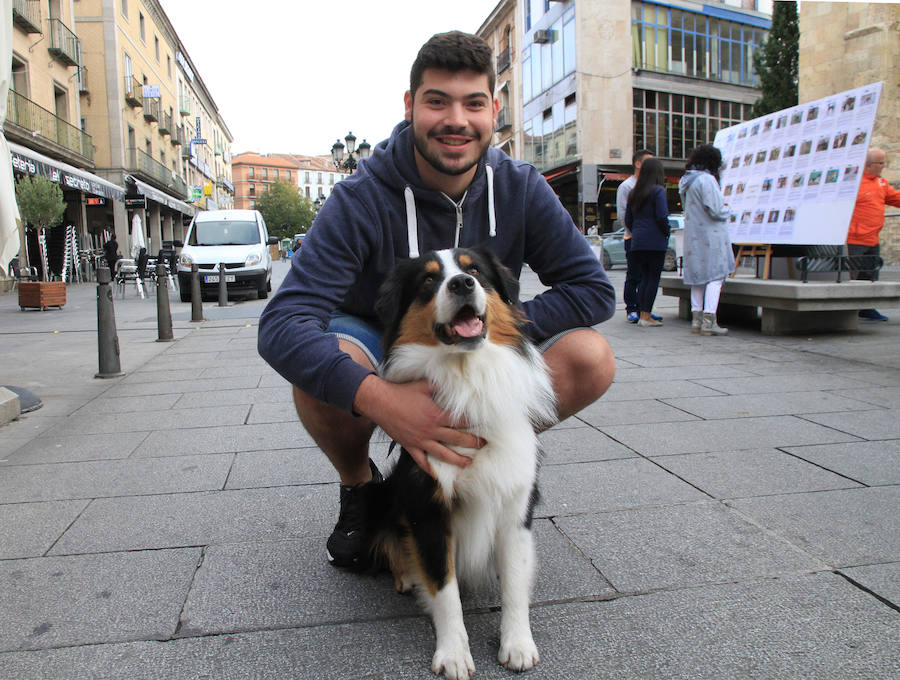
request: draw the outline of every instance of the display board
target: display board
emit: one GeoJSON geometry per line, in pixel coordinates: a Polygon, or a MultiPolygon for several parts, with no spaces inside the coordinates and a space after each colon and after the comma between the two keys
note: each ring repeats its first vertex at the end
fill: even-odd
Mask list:
{"type": "Polygon", "coordinates": [[[721,173],[721,185],[726,202],[732,211],[730,234],[733,243],[835,245],[844,244],[855,203],[882,88],[881,82],[847,91],[741,123],[718,132],[713,143],[722,153],[724,167],[721,173]]]}

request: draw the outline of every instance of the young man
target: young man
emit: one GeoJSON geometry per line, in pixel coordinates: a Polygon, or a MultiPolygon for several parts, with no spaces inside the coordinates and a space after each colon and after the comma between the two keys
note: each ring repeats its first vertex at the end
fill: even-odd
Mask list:
{"type": "Polygon", "coordinates": [[[531,165],[515,161],[489,146],[499,106],[494,97],[493,60],[490,48],[476,36],[453,32],[434,36],[422,47],[410,73],[410,89],[405,95],[405,118],[351,177],[337,184],[291,265],[291,270],[260,318],[259,353],[292,384],[299,419],[338,472],[341,482],[339,521],[327,544],[329,558],[336,566],[363,566],[369,539],[361,529],[365,510],[365,484],[382,479],[368,455],[369,440],[376,425],[407,449],[419,465],[430,471],[425,453],[463,467],[470,462],[452,448],[484,445],[437,407],[426,382],[391,384],[373,373],[380,358],[380,330],[373,308],[378,287],[398,260],[434,249],[485,244],[518,276],[526,261],[550,289],[521,305],[529,321],[528,332],[540,344],[553,376],[560,420],[574,414],[601,396],[612,381],[615,362],[607,342],[590,327],[613,316],[616,295],[599,262],[544,179],[531,165]]]}
{"type": "MultiPolygon", "coordinates": [[[[624,284],[623,297],[626,308],[626,317],[628,322],[635,324],[639,321],[638,289],[641,281],[641,274],[636,265],[632,263],[631,250],[631,231],[626,226],[624,221],[628,198],[636,183],[644,159],[654,156],[652,152],[646,149],[641,149],[633,154],[632,160],[633,168],[633,174],[622,182],[617,189],[617,222],[625,228],[623,245],[626,258],[626,275],[624,284]]],[[[653,321],[660,321],[661,317],[651,314],[653,321]]]]}

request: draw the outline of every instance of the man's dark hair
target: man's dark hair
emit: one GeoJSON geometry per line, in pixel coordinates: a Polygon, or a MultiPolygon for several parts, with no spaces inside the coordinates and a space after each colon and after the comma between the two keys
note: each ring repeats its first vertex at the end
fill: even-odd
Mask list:
{"type": "Polygon", "coordinates": [[[637,162],[641,161],[645,158],[649,156],[654,156],[653,152],[647,149],[640,149],[633,154],[632,159],[632,166],[634,167],[637,162]]]}
{"type": "Polygon", "coordinates": [[[435,34],[421,48],[412,66],[410,76],[410,93],[413,97],[422,82],[424,71],[428,68],[440,69],[454,72],[469,70],[488,76],[489,96],[494,97],[495,73],[492,51],[488,44],[477,36],[457,31],[435,34]]]}
{"type": "Polygon", "coordinates": [[[722,162],[721,150],[711,144],[702,144],[691,150],[685,166],[687,170],[706,170],[715,176],[718,181],[719,175],[722,162]]]}

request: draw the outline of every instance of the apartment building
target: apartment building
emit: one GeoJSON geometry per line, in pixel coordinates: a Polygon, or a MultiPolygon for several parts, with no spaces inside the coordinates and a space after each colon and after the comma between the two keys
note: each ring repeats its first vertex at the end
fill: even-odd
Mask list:
{"type": "Polygon", "coordinates": [[[186,224],[198,208],[230,207],[234,202],[230,168],[231,134],[220,115],[212,97],[157,0],[78,0],[75,4],[75,31],[82,43],[82,59],[91,83],[81,102],[84,127],[94,139],[96,173],[125,189],[129,200],[114,204],[112,218],[119,243],[127,243],[134,215],[141,217],[151,253],[165,241],[183,239],[186,224]]]}
{"type": "Polygon", "coordinates": [[[313,201],[319,200],[320,204],[330,196],[336,183],[348,176],[347,172],[336,169],[330,155],[324,156],[310,156],[294,154],[272,154],[279,157],[291,160],[297,164],[299,170],[297,183],[301,195],[313,201]]]}
{"type": "MultiPolygon", "coordinates": [[[[635,149],[650,148],[662,159],[672,185],[670,199],[675,207],[678,199],[674,188],[688,152],[697,144],[712,141],[717,130],[750,117],[750,108],[759,95],[752,67],[753,55],[764,41],[771,24],[770,16],[757,10],[755,0],[700,1],[690,0],[517,0],[515,16],[520,44],[512,63],[521,80],[521,141],[516,155],[540,169],[581,228],[606,231],[615,219],[615,189],[631,173],[630,160],[635,149]]],[[[480,33],[496,36],[490,17],[480,33]]],[[[500,2],[491,17],[500,14],[508,3],[500,2]]]]}
{"type": "Polygon", "coordinates": [[[514,158],[520,158],[522,146],[521,99],[521,81],[518,56],[520,52],[519,43],[521,38],[517,18],[517,0],[501,0],[476,33],[492,47],[496,63],[496,80],[495,93],[500,105],[492,144],[514,158]]]}
{"type": "Polygon", "coordinates": [[[232,172],[235,190],[234,201],[234,207],[238,209],[254,209],[256,199],[267,192],[273,183],[278,182],[286,183],[296,187],[299,172],[299,167],[295,161],[288,160],[276,155],[266,155],[248,152],[235,155],[232,160],[232,172]]]}
{"type": "MultiPolygon", "coordinates": [[[[74,0],[12,0],[12,25],[12,70],[4,132],[10,143],[12,165],[15,177],[34,175],[45,176],[60,185],[66,204],[62,228],[48,230],[45,235],[51,271],[61,271],[67,226],[74,225],[80,247],[90,246],[89,230],[106,223],[110,206],[124,197],[124,189],[95,174],[95,140],[84,130],[82,100],[88,89],[87,70],[81,67],[83,44],[74,32],[74,0]]],[[[20,234],[21,254],[28,257],[30,264],[40,266],[41,259],[36,232],[29,230],[20,234]]]]}

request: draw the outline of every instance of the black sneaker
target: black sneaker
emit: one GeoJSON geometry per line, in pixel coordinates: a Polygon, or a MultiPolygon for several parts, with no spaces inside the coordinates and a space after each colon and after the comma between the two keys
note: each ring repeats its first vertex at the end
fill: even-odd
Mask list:
{"type": "Polygon", "coordinates": [[[367,491],[371,484],[383,483],[383,476],[370,458],[369,463],[372,473],[372,481],[355,486],[340,486],[340,511],[338,521],[326,544],[328,560],[333,566],[357,569],[366,569],[369,565],[369,544],[370,538],[365,521],[367,491]]]}

